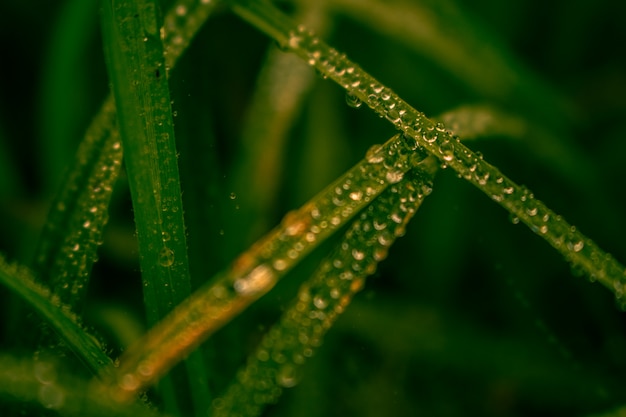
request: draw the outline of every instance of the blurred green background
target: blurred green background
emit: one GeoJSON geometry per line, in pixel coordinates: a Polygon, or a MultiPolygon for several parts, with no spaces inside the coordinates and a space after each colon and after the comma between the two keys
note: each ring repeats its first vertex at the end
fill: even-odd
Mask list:
{"type": "MultiPolygon", "coordinates": [[[[446,170],[436,179],[433,191],[408,229],[335,327],[306,369],[300,383],[265,415],[332,416],[456,416],[577,416],[603,412],[624,404],[626,365],[626,323],[610,292],[573,271],[560,255],[473,187],[446,170]]],[[[432,117],[464,105],[485,104],[518,118],[526,128],[518,139],[495,135],[469,144],[508,176],[533,190],[536,196],[624,263],[626,259],[624,240],[626,128],[626,3],[615,1],[432,1],[355,2],[345,0],[323,2],[324,38],[415,107],[432,117]],[[410,33],[431,27],[436,35],[420,43],[410,33]],[[391,16],[371,12],[380,4],[391,16]]],[[[217,10],[170,76],[193,277],[197,286],[223,267],[291,209],[298,207],[363,156],[369,147],[394,135],[391,126],[366,109],[349,108],[339,87],[315,75],[285,126],[274,197],[262,205],[254,198],[247,144],[241,139],[252,118],[251,104],[267,54],[278,54],[276,44],[224,9],[217,10]]],[[[109,90],[101,45],[97,1],[26,1],[0,3],[1,76],[0,89],[0,252],[28,265],[51,202],[84,132],[109,90]]],[[[107,337],[114,353],[135,336],[144,321],[130,199],[123,174],[112,201],[105,239],[93,275],[85,321],[107,337]]],[[[214,363],[213,389],[219,394],[245,357],[323,256],[324,247],[314,253],[267,296],[221,331],[204,348],[214,363]]],[[[11,326],[13,298],[2,288],[0,347],[10,351],[16,329],[11,326]]],[[[296,13],[294,4],[280,3],[285,12],[296,13]]]]}

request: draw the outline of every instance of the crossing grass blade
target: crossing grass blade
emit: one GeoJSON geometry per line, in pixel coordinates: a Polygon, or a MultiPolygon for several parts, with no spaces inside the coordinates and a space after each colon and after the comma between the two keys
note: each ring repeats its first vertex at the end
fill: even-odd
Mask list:
{"type": "Polygon", "coordinates": [[[241,17],[307,62],[324,76],[333,80],[349,93],[364,103],[380,116],[386,119],[410,141],[414,150],[421,149],[436,157],[444,167],[449,167],[508,211],[511,216],[525,224],[563,255],[574,268],[584,271],[592,281],[597,281],[613,292],[617,299],[621,299],[626,289],[626,270],[616,259],[601,249],[592,241],[537,199],[529,189],[514,182],[463,144],[440,123],[435,123],[404,101],[396,94],[352,62],[343,54],[328,46],[303,25],[297,26],[287,17],[268,3],[251,1],[233,5],[233,10],[241,17]]]}
{"type": "Polygon", "coordinates": [[[418,168],[408,172],[402,181],[389,187],[365,209],[351,225],[349,230],[340,241],[333,252],[324,260],[312,278],[301,286],[295,301],[282,315],[280,321],[267,332],[257,348],[248,358],[246,365],[238,372],[235,380],[224,395],[214,401],[213,410],[214,416],[238,415],[251,417],[259,415],[265,406],[277,401],[284,388],[291,388],[299,382],[302,367],[321,344],[325,334],[349,305],[354,294],[363,288],[366,277],[374,273],[379,262],[383,261],[397,237],[404,235],[406,226],[432,188],[433,174],[438,169],[433,157],[422,162],[418,168]]]}
{"type": "Polygon", "coordinates": [[[119,380],[132,380],[132,384],[120,385],[121,395],[132,396],[158,380],[173,366],[214,332],[248,306],[270,290],[277,282],[305,256],[348,222],[390,185],[400,182],[409,169],[423,159],[424,155],[417,152],[407,152],[404,140],[397,134],[383,145],[374,145],[362,161],[300,208],[287,214],[279,226],[271,231],[235,260],[230,268],[217,275],[160,322],[141,340],[126,351],[120,361],[120,367],[115,371],[119,380]]]}

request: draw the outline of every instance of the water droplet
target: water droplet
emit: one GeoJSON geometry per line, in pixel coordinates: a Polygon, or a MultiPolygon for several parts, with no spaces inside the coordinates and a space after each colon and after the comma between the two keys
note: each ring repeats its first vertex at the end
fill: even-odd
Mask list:
{"type": "Polygon", "coordinates": [[[154,371],[154,365],[149,361],[145,360],[140,362],[137,368],[138,371],[141,376],[145,378],[149,378],[153,375],[154,371]]]}
{"type": "Polygon", "coordinates": [[[277,383],[282,387],[289,388],[293,387],[297,384],[296,369],[293,365],[289,364],[281,367],[278,372],[276,376],[277,383]]]}
{"type": "Polygon", "coordinates": [[[429,126],[423,133],[423,138],[426,142],[431,143],[435,142],[438,138],[437,132],[435,130],[433,126],[429,126]]]}
{"type": "Polygon", "coordinates": [[[397,183],[403,179],[404,173],[401,171],[396,171],[392,170],[387,172],[385,177],[388,183],[393,184],[397,183]]]}
{"type": "Polygon", "coordinates": [[[350,107],[357,108],[361,107],[363,103],[362,102],[356,95],[350,93],[346,93],[345,100],[346,98],[346,102],[350,107]]]}
{"type": "Polygon", "coordinates": [[[349,194],[350,199],[354,201],[360,201],[363,195],[364,194],[360,191],[354,191],[349,194]]]}
{"type": "Polygon", "coordinates": [[[370,147],[367,152],[365,157],[368,162],[372,164],[377,164],[383,161],[384,160],[384,156],[383,156],[381,151],[382,147],[380,144],[375,144],[370,147]]]}
{"type": "Polygon", "coordinates": [[[584,247],[584,241],[582,240],[578,240],[580,241],[569,241],[567,245],[569,250],[576,252],[580,252],[584,247]]]}
{"type": "Polygon", "coordinates": [[[439,150],[442,155],[444,160],[448,162],[452,161],[454,157],[454,150],[452,142],[449,140],[445,140],[440,146],[439,150]]]}
{"type": "Polygon", "coordinates": [[[249,274],[242,278],[238,279],[234,282],[234,288],[239,294],[247,296],[255,295],[263,291],[269,290],[275,283],[276,277],[272,269],[263,263],[252,270],[249,274]]]}
{"type": "Polygon", "coordinates": [[[313,302],[316,308],[321,309],[325,309],[328,305],[328,301],[319,295],[314,297],[313,302]]]}
{"type": "Polygon", "coordinates": [[[231,200],[235,200],[237,197],[237,196],[235,192],[231,192],[229,196],[229,197],[231,200]]]}
{"type": "Polygon", "coordinates": [[[364,259],[365,257],[365,253],[355,248],[352,251],[352,255],[355,260],[359,261],[364,259]]]}
{"type": "Polygon", "coordinates": [[[171,249],[167,247],[163,247],[159,253],[159,256],[158,261],[161,266],[165,267],[169,267],[173,265],[174,263],[175,258],[174,253],[171,249]]]}

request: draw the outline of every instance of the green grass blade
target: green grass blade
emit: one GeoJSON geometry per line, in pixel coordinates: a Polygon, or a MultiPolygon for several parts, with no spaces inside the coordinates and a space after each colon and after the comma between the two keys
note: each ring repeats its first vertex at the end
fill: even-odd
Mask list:
{"type": "Polygon", "coordinates": [[[137,4],[130,2],[118,2],[114,11],[106,1],[104,26],[109,70],[115,98],[122,141],[125,149],[125,165],[128,172],[136,224],[148,319],[149,324],[157,322],[190,291],[188,264],[186,253],[185,232],[169,93],[163,67],[163,51],[159,35],[156,4],[152,2],[137,4]]]}
{"type": "Polygon", "coordinates": [[[296,27],[287,17],[267,3],[254,1],[233,5],[233,10],[244,19],[302,58],[323,75],[333,80],[349,93],[366,104],[380,116],[385,118],[408,138],[413,149],[422,148],[440,160],[443,168],[448,166],[503,207],[515,218],[527,225],[531,230],[543,238],[562,254],[574,267],[583,271],[593,280],[597,280],[614,293],[618,299],[622,297],[626,283],[626,273],[624,267],[610,255],[601,250],[594,242],[553,212],[540,201],[525,187],[517,184],[505,176],[495,167],[461,143],[446,130],[442,124],[436,124],[419,112],[341,53],[325,44],[302,25],[296,27]]]}
{"type": "MultiPolygon", "coordinates": [[[[85,137],[79,147],[74,164],[63,182],[63,186],[54,200],[36,252],[33,268],[42,281],[49,283],[54,292],[76,310],[83,298],[91,267],[96,257],[96,250],[108,217],[106,213],[114,183],[117,179],[122,158],[122,152],[116,127],[116,112],[113,97],[109,96],[87,130],[85,137]]],[[[175,3],[164,19],[164,33],[167,68],[172,67],[210,14],[216,2],[181,0],[175,3]]]]}
{"type": "Polygon", "coordinates": [[[383,260],[396,238],[403,235],[407,223],[419,207],[424,197],[432,191],[433,174],[438,169],[433,157],[421,163],[427,169],[418,168],[409,172],[404,180],[390,187],[371,203],[352,224],[349,230],[334,250],[320,266],[313,277],[301,286],[296,301],[285,312],[278,323],[269,330],[255,351],[249,357],[246,365],[237,375],[237,380],[230,386],[225,394],[214,402],[214,416],[240,415],[250,417],[260,415],[265,405],[273,403],[278,400],[283,388],[290,388],[298,383],[301,368],[321,344],[325,334],[348,306],[354,294],[363,288],[366,277],[374,273],[379,262],[383,260]]]}
{"type": "Polygon", "coordinates": [[[363,160],[301,208],[286,215],[280,226],[271,231],[237,259],[232,266],[196,292],[147,334],[145,338],[127,350],[121,359],[117,373],[121,379],[129,378],[138,383],[124,388],[129,396],[156,381],[212,333],[272,288],[279,279],[298,263],[301,259],[345,224],[389,186],[400,182],[410,166],[415,166],[424,155],[408,151],[400,135],[396,135],[385,144],[372,147],[363,160]],[[145,364],[150,364],[150,372],[145,372],[145,364]]]}
{"type": "MultiPolygon", "coordinates": [[[[140,404],[123,403],[110,396],[101,385],[93,383],[68,375],[65,369],[53,362],[36,361],[17,358],[5,355],[0,355],[0,397],[8,396],[26,403],[38,404],[37,415],[48,415],[52,411],[53,415],[105,417],[115,416],[120,417],[157,417],[162,415],[140,404]]],[[[7,404],[3,403],[3,411],[6,411],[7,404]]]]}
{"type": "Polygon", "coordinates": [[[96,338],[88,334],[80,325],[77,318],[68,306],[63,304],[58,296],[54,295],[49,289],[35,282],[32,272],[25,267],[8,264],[4,258],[0,256],[0,281],[20,297],[44,319],[57,334],[65,341],[67,345],[88,368],[96,375],[104,375],[109,372],[112,361],[103,351],[101,347],[96,343],[96,338]]]}
{"type": "MultiPolygon", "coordinates": [[[[149,324],[154,324],[191,293],[191,288],[179,175],[168,84],[165,75],[163,51],[158,22],[158,3],[149,1],[138,4],[131,2],[116,3],[115,10],[106,0],[103,24],[108,65],[118,112],[119,127],[125,150],[125,164],[128,174],[135,217],[144,291],[144,300],[149,324]]],[[[207,395],[201,355],[197,354],[188,360],[189,381],[195,381],[192,392],[199,401],[198,407],[205,408],[207,395]]],[[[163,391],[166,396],[174,391],[174,387],[163,391]]],[[[174,400],[165,398],[170,405],[174,400]]]]}

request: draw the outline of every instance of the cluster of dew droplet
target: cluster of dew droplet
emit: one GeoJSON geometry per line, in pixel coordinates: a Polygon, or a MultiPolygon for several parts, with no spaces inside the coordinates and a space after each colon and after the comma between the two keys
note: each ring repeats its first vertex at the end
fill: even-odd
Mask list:
{"type": "MultiPolygon", "coordinates": [[[[118,175],[122,159],[121,144],[117,141],[105,142],[106,147],[99,153],[84,190],[57,202],[49,223],[46,227],[46,236],[51,237],[62,234],[64,239],[61,244],[54,240],[44,240],[44,244],[56,246],[44,248],[38,252],[37,264],[46,271],[41,274],[44,279],[48,278],[53,292],[59,296],[63,302],[73,304],[75,300],[81,299],[90,273],[90,267],[97,259],[97,247],[102,244],[102,230],[108,219],[108,204],[112,191],[112,186],[118,175]],[[72,211],[68,213],[67,203],[71,205],[72,211]],[[66,222],[61,221],[65,216],[66,222]]],[[[70,182],[76,183],[84,179],[70,178],[70,182]]]]}
{"type": "Polygon", "coordinates": [[[243,254],[240,260],[244,267],[235,267],[236,271],[232,275],[234,289],[242,295],[251,296],[265,291],[273,285],[279,276],[283,274],[325,238],[352,218],[366,205],[379,195],[387,187],[400,182],[411,166],[417,165],[424,155],[418,152],[408,152],[404,141],[399,134],[383,145],[374,145],[368,151],[363,161],[357,165],[308,203],[298,210],[290,212],[285,216],[280,226],[249,253],[243,254]]]}
{"type": "Polygon", "coordinates": [[[403,235],[406,223],[415,212],[424,196],[431,192],[431,178],[429,174],[414,175],[410,172],[411,179],[393,184],[359,215],[336,249],[320,267],[312,279],[302,286],[295,304],[286,311],[278,324],[272,327],[263,339],[255,353],[249,358],[247,366],[238,373],[237,382],[231,386],[225,395],[214,403],[216,415],[252,415],[248,412],[258,412],[263,405],[276,401],[283,389],[297,385],[299,369],[321,344],[323,336],[349,303],[353,295],[363,287],[365,278],[375,272],[378,263],[386,258],[389,248],[398,236],[403,235]]]}
{"type": "Polygon", "coordinates": [[[331,78],[345,89],[347,103],[353,107],[360,107],[364,102],[381,117],[388,119],[404,136],[406,145],[411,149],[424,150],[439,159],[443,168],[450,166],[459,176],[471,182],[510,212],[515,223],[521,220],[560,251],[575,267],[585,271],[592,280],[600,280],[620,297],[626,284],[625,269],[611,257],[605,254],[590,240],[586,238],[540,203],[525,187],[521,187],[502,175],[498,169],[485,162],[479,153],[475,153],[465,146],[440,123],[435,124],[405,102],[399,97],[337,51],[325,44],[302,25],[290,33],[286,46],[312,66],[324,77],[331,78]]]}

